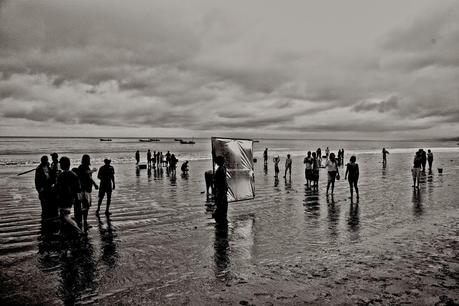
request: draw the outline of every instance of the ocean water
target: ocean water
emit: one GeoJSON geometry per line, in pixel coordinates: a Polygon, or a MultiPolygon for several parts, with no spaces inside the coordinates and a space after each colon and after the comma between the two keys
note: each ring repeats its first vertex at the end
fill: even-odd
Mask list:
{"type": "Polygon", "coordinates": [[[281,304],[361,304],[370,303],[393,304],[434,304],[446,298],[458,299],[458,227],[459,146],[452,142],[383,142],[361,141],[263,140],[254,144],[255,155],[259,160],[255,165],[256,196],[253,200],[229,203],[228,226],[217,226],[208,211],[203,172],[211,167],[209,139],[196,139],[195,145],[181,145],[170,139],[163,139],[158,143],[141,143],[134,139],[115,139],[111,142],[101,142],[97,139],[36,139],[2,138],[0,142],[0,298],[1,304],[135,304],[156,304],[160,305],[195,304],[205,305],[251,303],[258,305],[281,304]],[[113,194],[112,217],[97,217],[91,207],[89,221],[92,226],[87,239],[64,241],[57,235],[49,235],[40,220],[40,205],[33,184],[33,173],[20,176],[15,175],[34,167],[41,156],[53,152],[69,156],[76,167],[83,154],[91,154],[93,166],[100,167],[104,157],[111,156],[116,173],[117,188],[113,194]],[[346,160],[354,153],[360,166],[360,199],[358,204],[349,200],[348,183],[342,180],[337,181],[334,196],[326,196],[326,172],[321,168],[319,190],[315,191],[305,187],[303,160],[306,151],[327,147],[333,152],[344,147],[346,160]],[[175,153],[181,161],[190,160],[190,176],[173,178],[165,171],[136,171],[133,152],[140,150],[144,161],[147,148],[152,150],[175,153]],[[414,152],[419,148],[431,149],[435,157],[433,171],[422,175],[420,190],[413,190],[410,170],[414,152]],[[282,174],[286,153],[293,155],[292,178],[275,180],[272,162],[266,170],[260,160],[265,147],[269,148],[269,156],[280,154],[282,174]],[[381,163],[381,148],[385,146],[390,153],[386,168],[381,163]]]}

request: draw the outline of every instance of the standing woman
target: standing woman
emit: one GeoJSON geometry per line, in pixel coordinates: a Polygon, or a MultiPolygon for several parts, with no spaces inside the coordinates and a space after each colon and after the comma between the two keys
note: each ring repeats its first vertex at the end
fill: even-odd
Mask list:
{"type": "Polygon", "coordinates": [[[330,153],[329,158],[326,162],[325,166],[327,169],[328,174],[327,193],[328,194],[330,186],[331,184],[331,194],[333,194],[334,192],[335,177],[339,179],[338,165],[337,162],[335,158],[335,153],[330,153]]]}
{"type": "Polygon", "coordinates": [[[306,184],[308,188],[311,184],[312,179],[313,163],[314,160],[313,159],[311,156],[311,152],[309,150],[307,153],[307,158],[306,156],[304,160],[305,168],[305,172],[306,184]]]}
{"type": "Polygon", "coordinates": [[[413,179],[413,186],[411,187],[417,188],[415,187],[419,188],[420,175],[422,163],[422,155],[421,157],[422,152],[421,151],[417,151],[413,163],[412,173],[413,179]]]}
{"type": "Polygon", "coordinates": [[[356,162],[356,158],[355,156],[351,156],[350,161],[346,166],[345,180],[347,178],[349,183],[351,198],[351,202],[353,198],[353,188],[355,188],[356,194],[356,198],[359,199],[359,193],[357,185],[359,177],[359,167],[357,163],[356,162]]]}

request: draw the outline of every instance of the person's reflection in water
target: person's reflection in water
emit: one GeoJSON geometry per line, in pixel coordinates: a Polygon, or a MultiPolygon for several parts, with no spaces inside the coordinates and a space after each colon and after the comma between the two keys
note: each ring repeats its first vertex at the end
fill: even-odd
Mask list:
{"type": "Polygon", "coordinates": [[[59,288],[60,295],[65,305],[73,305],[81,300],[82,295],[87,296],[91,296],[96,291],[97,283],[95,282],[97,270],[96,269],[96,264],[94,260],[94,251],[89,239],[74,239],[68,243],[66,248],[63,248],[60,258],[61,266],[60,274],[62,278],[62,282],[59,288]]]}
{"type": "Polygon", "coordinates": [[[61,245],[60,238],[56,233],[59,229],[59,221],[54,220],[54,221],[42,218],[41,223],[41,228],[38,245],[38,260],[39,268],[44,272],[48,271],[52,271],[52,269],[59,265],[59,255],[61,245]]]}
{"type": "Polygon", "coordinates": [[[320,200],[319,196],[319,192],[318,189],[313,188],[313,189],[306,187],[305,190],[305,196],[304,205],[306,209],[307,215],[315,219],[318,219],[320,215],[320,205],[319,200],[320,200]]]}
{"type": "Polygon", "coordinates": [[[348,220],[348,227],[350,234],[350,239],[351,241],[355,241],[359,240],[359,232],[360,228],[359,221],[359,202],[353,202],[351,199],[351,202],[348,220]]]}
{"type": "Polygon", "coordinates": [[[412,197],[413,209],[413,213],[415,217],[420,217],[423,213],[423,209],[422,202],[421,193],[419,189],[414,188],[413,191],[412,197]]]}
{"type": "Polygon", "coordinates": [[[228,281],[230,277],[229,267],[230,265],[229,247],[228,232],[228,222],[215,223],[215,225],[214,259],[215,265],[214,269],[216,278],[222,281],[228,281]]]}
{"type": "Polygon", "coordinates": [[[339,209],[340,208],[335,205],[334,196],[332,195],[328,196],[327,194],[326,200],[328,209],[328,217],[329,225],[328,227],[330,231],[330,235],[332,238],[336,238],[338,236],[337,227],[339,220],[339,216],[340,212],[339,209]]]}
{"type": "Polygon", "coordinates": [[[292,182],[291,177],[284,177],[285,189],[286,190],[288,191],[292,189],[292,182]]]}
{"type": "Polygon", "coordinates": [[[279,185],[279,181],[278,177],[275,177],[274,180],[274,187],[278,187],[279,185]]]}
{"type": "Polygon", "coordinates": [[[117,242],[116,244],[117,235],[116,231],[112,225],[110,216],[106,216],[106,222],[105,226],[100,217],[97,215],[98,221],[98,225],[101,241],[101,248],[102,250],[101,259],[107,266],[111,268],[115,267],[119,256],[117,249],[117,242]]]}
{"type": "Polygon", "coordinates": [[[268,165],[266,162],[264,165],[264,174],[267,175],[268,173],[268,165]]]}

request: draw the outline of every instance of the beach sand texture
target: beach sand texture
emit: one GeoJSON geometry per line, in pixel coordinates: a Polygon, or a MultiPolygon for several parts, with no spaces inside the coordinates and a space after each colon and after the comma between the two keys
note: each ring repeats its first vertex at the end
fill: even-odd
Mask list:
{"type": "MultiPolygon", "coordinates": [[[[97,193],[93,191],[93,203],[88,221],[93,226],[87,239],[62,246],[58,237],[41,235],[40,206],[33,184],[33,175],[15,176],[23,168],[13,166],[0,168],[0,298],[1,304],[141,304],[193,304],[197,305],[236,304],[276,305],[283,304],[398,304],[431,305],[459,299],[459,244],[458,233],[459,163],[457,151],[446,151],[435,154],[436,163],[445,169],[439,174],[436,166],[433,174],[423,176],[420,191],[413,192],[410,168],[414,152],[391,152],[387,167],[382,167],[380,153],[361,153],[356,156],[361,172],[359,185],[360,199],[358,206],[350,203],[348,185],[344,178],[344,168],[340,169],[342,179],[336,183],[334,196],[325,196],[326,172],[321,168],[319,191],[315,192],[305,188],[303,157],[294,156],[291,181],[282,179],[285,156],[281,156],[281,176],[276,183],[272,161],[266,174],[261,158],[255,165],[256,196],[254,200],[230,203],[228,227],[217,227],[206,208],[204,172],[212,166],[209,160],[191,160],[189,178],[184,178],[178,173],[175,181],[165,174],[161,177],[143,170],[138,174],[133,163],[115,163],[117,187],[113,197],[111,218],[96,218],[94,205],[97,193]]],[[[260,157],[265,144],[260,144],[257,153],[260,157]]],[[[103,157],[102,152],[95,160],[94,167],[103,157]]],[[[346,163],[350,156],[346,151],[346,163]]]]}

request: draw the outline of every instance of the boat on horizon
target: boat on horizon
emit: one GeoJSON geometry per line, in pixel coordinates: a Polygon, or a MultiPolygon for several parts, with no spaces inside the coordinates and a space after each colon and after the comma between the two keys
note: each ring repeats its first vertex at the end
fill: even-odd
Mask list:
{"type": "Polygon", "coordinates": [[[157,138],[147,138],[143,139],[139,139],[139,142],[157,142],[161,141],[157,138]]]}
{"type": "Polygon", "coordinates": [[[100,138],[100,141],[112,141],[112,139],[110,138],[100,138]]]}
{"type": "Polygon", "coordinates": [[[180,141],[180,144],[195,144],[195,141],[193,140],[187,141],[182,139],[178,140],[180,141]]]}

